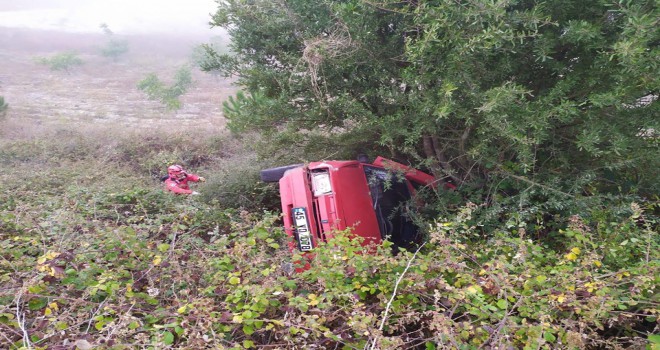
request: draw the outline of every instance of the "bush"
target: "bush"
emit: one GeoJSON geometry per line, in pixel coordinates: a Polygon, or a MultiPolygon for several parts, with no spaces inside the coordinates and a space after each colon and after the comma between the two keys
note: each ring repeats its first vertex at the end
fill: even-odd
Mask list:
{"type": "Polygon", "coordinates": [[[112,160],[120,163],[133,171],[143,174],[149,174],[152,178],[156,179],[166,174],[167,166],[174,164],[180,164],[190,171],[207,165],[222,155],[222,147],[209,141],[209,137],[203,129],[192,132],[182,132],[178,131],[170,132],[154,131],[140,132],[139,134],[125,135],[117,140],[114,149],[112,160]]]}
{"type": "MultiPolygon", "coordinates": [[[[21,346],[20,325],[11,307],[18,303],[26,320],[22,325],[35,345],[55,344],[64,341],[62,333],[101,346],[101,341],[122,344],[140,342],[156,347],[171,346],[189,348],[224,346],[251,348],[276,343],[285,348],[332,347],[341,346],[384,349],[425,347],[476,349],[488,344],[519,348],[607,348],[644,346],[653,330],[657,310],[653,305],[658,272],[657,260],[643,261],[624,269],[613,269],[601,260],[597,249],[581,249],[575,245],[563,251],[552,251],[527,239],[522,232],[517,239],[502,231],[486,242],[466,245],[464,237],[472,228],[462,226],[463,220],[437,222],[432,231],[432,240],[417,253],[405,252],[392,257],[388,243],[374,253],[342,232],[318,248],[308,270],[297,274],[286,266],[308,259],[288,253],[284,233],[275,223],[277,216],[224,212],[224,217],[231,220],[231,226],[205,233],[196,229],[212,212],[190,201],[191,197],[161,196],[150,197],[150,191],[130,190],[119,193],[108,193],[95,199],[97,211],[78,216],[85,205],[72,208],[68,215],[52,215],[40,226],[49,230],[40,238],[47,250],[34,245],[35,233],[6,234],[0,248],[11,269],[3,268],[1,277],[11,294],[3,294],[2,323],[14,331],[7,336],[21,346]],[[159,209],[145,214],[137,210],[125,215],[124,209],[139,207],[141,202],[157,202],[159,209]],[[25,285],[15,284],[17,273],[29,279],[25,285]],[[121,218],[99,215],[104,211],[112,214],[114,205],[121,218]]],[[[657,252],[657,243],[651,243],[652,253],[657,252]]],[[[29,223],[19,219],[20,227],[29,223]]]]}
{"type": "Polygon", "coordinates": [[[263,208],[266,200],[278,200],[265,192],[250,193],[261,164],[240,143],[224,138],[190,140],[184,136],[137,134],[123,139],[108,135],[104,138],[73,137],[76,145],[86,145],[83,157],[65,157],[58,151],[39,157],[41,150],[62,149],[63,138],[48,137],[42,143],[2,139],[1,149],[18,156],[0,174],[0,263],[0,347],[10,349],[56,347],[67,342],[81,348],[109,349],[126,347],[181,348],[256,348],[270,345],[282,348],[465,349],[492,348],[543,349],[643,348],[658,343],[657,289],[660,273],[660,249],[654,203],[639,202],[593,207],[590,212],[555,218],[566,225],[552,229],[522,220],[502,224],[484,237],[475,219],[479,206],[469,205],[427,224],[430,239],[417,251],[403,251],[393,256],[389,241],[378,247],[365,247],[348,232],[338,232],[316,248],[313,256],[289,252],[291,242],[279,223],[279,215],[255,209],[237,210],[229,207],[263,208]],[[186,154],[210,156],[198,165],[211,174],[202,201],[196,196],[177,196],[164,192],[150,177],[148,170],[168,154],[177,154],[183,146],[186,154]],[[309,261],[308,270],[294,271],[309,261]]]}
{"type": "Polygon", "coordinates": [[[50,57],[40,57],[36,59],[37,62],[44,65],[49,66],[50,70],[55,71],[64,71],[69,73],[72,68],[83,64],[83,60],[79,58],[75,52],[64,52],[62,53],[56,54],[50,57]]]}
{"type": "Polygon", "coordinates": [[[170,110],[176,110],[181,108],[180,96],[186,93],[187,89],[192,85],[192,78],[190,70],[188,67],[180,67],[175,74],[173,85],[168,86],[158,78],[156,74],[152,73],[138,83],[138,89],[146,93],[150,100],[158,100],[170,110]]]}
{"type": "Polygon", "coordinates": [[[204,188],[202,199],[209,202],[214,200],[218,201],[221,206],[228,208],[242,209],[259,212],[264,209],[279,210],[279,191],[277,187],[272,184],[268,184],[261,181],[259,176],[260,170],[264,168],[264,163],[258,162],[254,156],[242,157],[244,156],[235,156],[228,159],[224,160],[221,167],[213,171],[213,175],[204,188]]]}
{"type": "Polygon", "coordinates": [[[112,59],[116,61],[129,50],[128,42],[126,40],[122,40],[110,39],[107,43],[101,50],[101,55],[112,59]]]}
{"type": "Polygon", "coordinates": [[[5,101],[4,97],[2,96],[0,96],[0,118],[4,118],[5,117],[9,106],[5,101]]]}

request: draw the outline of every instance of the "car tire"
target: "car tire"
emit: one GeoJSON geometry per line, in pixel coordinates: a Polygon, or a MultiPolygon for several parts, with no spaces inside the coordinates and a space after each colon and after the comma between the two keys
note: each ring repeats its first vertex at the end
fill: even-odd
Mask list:
{"type": "Polygon", "coordinates": [[[260,175],[262,182],[278,182],[283,176],[286,171],[292,169],[297,168],[302,166],[304,164],[293,164],[295,165],[290,165],[272,168],[261,170],[260,175]]]}

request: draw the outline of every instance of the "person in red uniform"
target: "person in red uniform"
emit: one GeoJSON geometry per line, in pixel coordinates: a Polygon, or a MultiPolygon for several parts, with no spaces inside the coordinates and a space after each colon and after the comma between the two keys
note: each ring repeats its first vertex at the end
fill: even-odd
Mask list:
{"type": "Polygon", "coordinates": [[[198,176],[194,174],[190,174],[186,173],[183,167],[179,165],[172,165],[168,167],[168,177],[165,181],[165,185],[167,190],[177,194],[199,194],[198,192],[192,191],[189,187],[188,182],[204,182],[206,178],[198,176]]]}

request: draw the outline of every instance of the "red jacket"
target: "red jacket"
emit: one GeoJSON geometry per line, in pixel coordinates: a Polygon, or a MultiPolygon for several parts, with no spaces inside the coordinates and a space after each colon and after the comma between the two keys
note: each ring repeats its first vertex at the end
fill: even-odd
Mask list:
{"type": "Polygon", "coordinates": [[[198,182],[200,178],[196,175],[192,174],[186,174],[186,177],[180,180],[178,180],[168,177],[165,181],[166,190],[168,190],[177,194],[191,194],[194,192],[188,188],[188,181],[194,182],[198,182]]]}

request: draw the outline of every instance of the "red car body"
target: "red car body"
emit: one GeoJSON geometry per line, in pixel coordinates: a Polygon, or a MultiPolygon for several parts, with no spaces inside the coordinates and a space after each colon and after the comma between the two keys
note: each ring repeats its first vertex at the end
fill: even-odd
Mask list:
{"type": "Polygon", "coordinates": [[[293,238],[293,247],[305,252],[311,251],[322,241],[326,241],[331,238],[335,230],[351,229],[352,234],[364,238],[363,245],[379,244],[386,238],[394,242],[396,247],[406,247],[419,241],[420,236],[418,228],[408,216],[405,208],[410,202],[417,186],[434,186],[436,182],[433,176],[390,160],[379,157],[372,163],[365,163],[357,161],[325,161],[289,168],[279,180],[283,217],[286,233],[293,238]]]}

